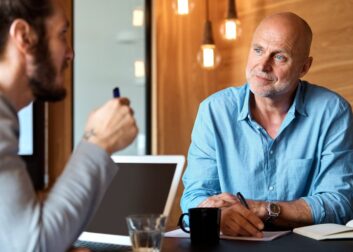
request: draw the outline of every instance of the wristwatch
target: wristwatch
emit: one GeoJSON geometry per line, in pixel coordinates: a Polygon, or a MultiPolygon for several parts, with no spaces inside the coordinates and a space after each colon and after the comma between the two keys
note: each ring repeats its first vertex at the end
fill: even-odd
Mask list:
{"type": "Polygon", "coordinates": [[[267,222],[271,223],[272,222],[278,217],[281,211],[280,206],[277,204],[273,202],[268,202],[267,207],[266,205],[266,209],[268,213],[268,215],[266,221],[267,222]]]}

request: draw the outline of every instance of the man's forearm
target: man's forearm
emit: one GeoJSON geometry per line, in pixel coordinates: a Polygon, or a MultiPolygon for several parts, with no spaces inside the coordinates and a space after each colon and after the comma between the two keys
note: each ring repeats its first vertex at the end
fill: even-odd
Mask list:
{"type": "Polygon", "coordinates": [[[281,209],[281,212],[277,219],[273,222],[276,226],[284,227],[289,228],[294,228],[300,226],[310,225],[313,224],[312,215],[311,210],[309,206],[304,200],[300,199],[298,200],[287,202],[278,202],[279,205],[281,209]]]}
{"type": "MultiPolygon", "coordinates": [[[[313,223],[311,210],[308,204],[304,200],[300,199],[299,200],[284,202],[285,201],[280,202],[276,202],[280,207],[280,213],[278,217],[272,222],[275,226],[287,228],[294,228],[300,226],[309,225],[313,223]]],[[[268,212],[266,209],[268,202],[262,201],[256,201],[248,200],[249,205],[251,210],[255,213],[265,222],[268,217],[268,212]]]]}

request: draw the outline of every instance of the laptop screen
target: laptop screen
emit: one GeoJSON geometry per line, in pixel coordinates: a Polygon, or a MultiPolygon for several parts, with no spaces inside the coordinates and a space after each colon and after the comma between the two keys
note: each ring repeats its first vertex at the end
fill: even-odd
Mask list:
{"type": "MultiPolygon", "coordinates": [[[[89,232],[118,235],[128,235],[126,217],[131,214],[145,214],[149,213],[156,214],[169,214],[170,209],[165,210],[168,201],[168,197],[173,186],[177,167],[179,171],[177,176],[179,181],[181,171],[179,162],[171,163],[165,163],[169,160],[162,160],[162,163],[156,162],[125,162],[119,162],[119,156],[115,159],[119,169],[94,216],[84,231],[89,232]]],[[[176,191],[173,189],[172,197],[173,199],[176,191]]]]}

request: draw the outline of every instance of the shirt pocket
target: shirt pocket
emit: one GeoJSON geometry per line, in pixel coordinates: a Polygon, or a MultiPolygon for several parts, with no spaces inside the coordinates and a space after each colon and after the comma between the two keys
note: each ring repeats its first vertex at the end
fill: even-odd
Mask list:
{"type": "Polygon", "coordinates": [[[313,171],[312,167],[314,159],[310,158],[306,159],[295,159],[285,160],[283,164],[278,169],[280,176],[278,176],[278,184],[281,184],[283,189],[279,193],[281,200],[294,200],[307,195],[313,178],[313,171]]]}

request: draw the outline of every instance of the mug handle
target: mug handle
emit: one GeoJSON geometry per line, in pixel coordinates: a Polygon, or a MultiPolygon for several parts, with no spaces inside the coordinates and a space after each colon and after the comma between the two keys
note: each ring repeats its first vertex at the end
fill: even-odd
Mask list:
{"type": "Polygon", "coordinates": [[[180,217],[178,222],[178,226],[180,226],[180,227],[184,232],[189,233],[191,232],[185,228],[184,225],[183,219],[185,215],[189,216],[189,214],[187,213],[183,213],[180,217]]]}

